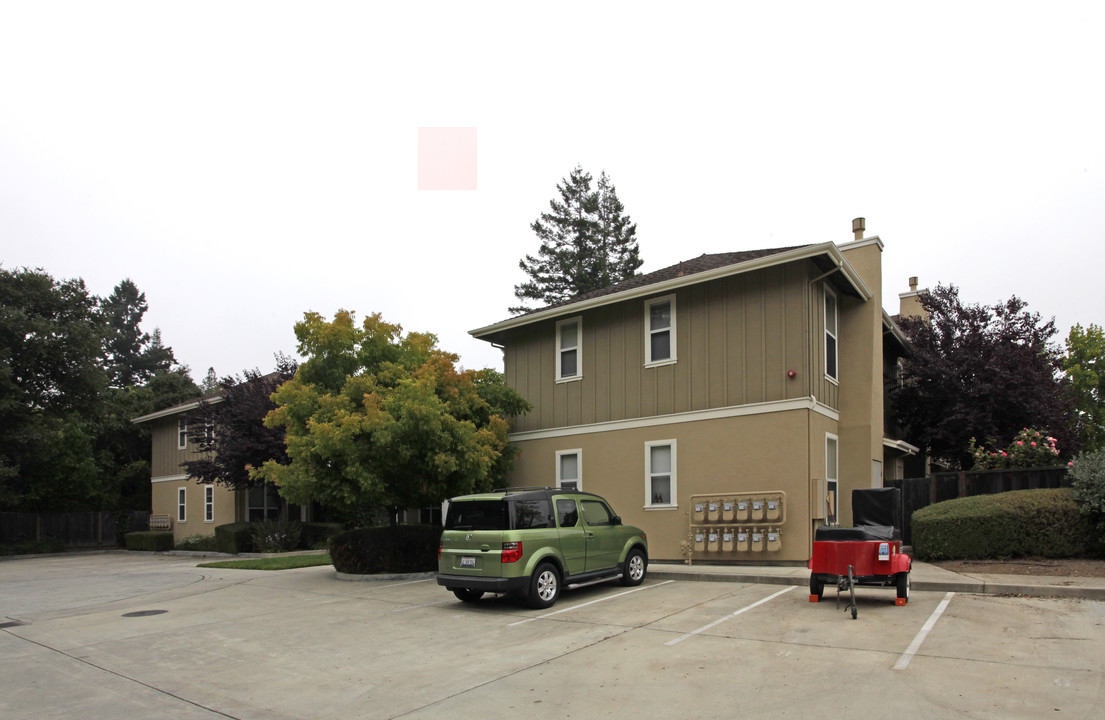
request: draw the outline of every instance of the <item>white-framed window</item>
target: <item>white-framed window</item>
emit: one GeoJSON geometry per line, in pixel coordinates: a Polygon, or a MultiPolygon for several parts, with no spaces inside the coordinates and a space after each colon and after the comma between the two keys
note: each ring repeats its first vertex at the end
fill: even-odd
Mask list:
{"type": "Polygon", "coordinates": [[[835,294],[830,288],[825,287],[824,316],[825,340],[824,346],[825,356],[825,376],[834,381],[838,381],[838,324],[839,318],[837,298],[835,294]]]}
{"type": "Polygon", "coordinates": [[[557,381],[577,380],[582,378],[581,360],[582,354],[582,317],[575,317],[557,322],[556,329],[557,356],[556,361],[556,377],[557,381]]]}
{"type": "Polygon", "coordinates": [[[839,441],[837,436],[826,433],[826,495],[825,499],[826,507],[826,519],[829,524],[836,524],[839,518],[838,511],[839,504],[838,499],[839,441]]]}
{"type": "Polygon", "coordinates": [[[187,419],[183,416],[178,418],[178,449],[186,449],[187,445],[187,419]]]}
{"type": "Polygon", "coordinates": [[[177,494],[177,521],[181,523],[186,522],[186,487],[179,487],[177,494]]]}
{"type": "Polygon", "coordinates": [[[204,485],[204,522],[214,522],[214,485],[204,485]]]}
{"type": "Polygon", "coordinates": [[[675,294],[645,301],[645,350],[646,366],[676,362],[676,303],[675,294]]]}
{"type": "Polygon", "coordinates": [[[671,439],[645,443],[645,508],[676,508],[678,503],[677,488],[677,472],[676,441],[671,439]]]}
{"type": "Polygon", "coordinates": [[[582,490],[582,449],[577,449],[556,451],[556,487],[566,489],[582,490]]]}

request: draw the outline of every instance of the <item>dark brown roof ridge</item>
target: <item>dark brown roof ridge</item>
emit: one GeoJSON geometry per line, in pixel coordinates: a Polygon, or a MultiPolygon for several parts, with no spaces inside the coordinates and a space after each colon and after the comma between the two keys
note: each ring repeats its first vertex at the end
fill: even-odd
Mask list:
{"type": "Polygon", "coordinates": [[[798,249],[810,245],[799,245],[787,247],[722,253],[704,254],[689,260],[684,260],[664,268],[630,278],[620,283],[576,296],[568,300],[544,306],[516,316],[520,318],[535,313],[559,307],[563,307],[584,301],[609,295],[707,271],[751,261],[757,259],[798,249]]]}

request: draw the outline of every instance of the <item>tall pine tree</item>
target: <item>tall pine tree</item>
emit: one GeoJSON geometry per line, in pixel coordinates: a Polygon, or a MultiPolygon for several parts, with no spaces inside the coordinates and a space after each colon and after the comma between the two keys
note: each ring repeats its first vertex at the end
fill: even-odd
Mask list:
{"type": "Polygon", "coordinates": [[[172,350],[161,345],[159,331],[152,337],[141,330],[140,325],[148,307],[145,295],[131,279],[124,279],[114,289],[112,293],[102,304],[102,313],[106,323],[104,358],[112,386],[119,388],[145,384],[156,373],[169,371],[175,362],[172,350]]]}
{"type": "MultiPolygon", "coordinates": [[[[632,223],[605,172],[601,174],[596,187],[592,189],[592,176],[578,165],[557,187],[561,199],[550,200],[550,211],[544,213],[530,226],[541,242],[537,257],[528,254],[518,265],[531,279],[515,286],[515,296],[521,301],[532,300],[548,305],[560,303],[582,294],[607,287],[633,277],[642,263],[636,239],[636,224],[632,223]]],[[[509,309],[514,314],[528,312],[534,308],[517,306],[509,309]]]]}

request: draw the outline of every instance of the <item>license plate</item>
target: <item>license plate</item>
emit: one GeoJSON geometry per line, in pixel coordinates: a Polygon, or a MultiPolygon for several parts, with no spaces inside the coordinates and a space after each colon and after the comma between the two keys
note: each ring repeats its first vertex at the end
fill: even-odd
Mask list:
{"type": "Polygon", "coordinates": [[[460,559],[460,568],[476,568],[476,558],[472,556],[462,556],[460,559]]]}

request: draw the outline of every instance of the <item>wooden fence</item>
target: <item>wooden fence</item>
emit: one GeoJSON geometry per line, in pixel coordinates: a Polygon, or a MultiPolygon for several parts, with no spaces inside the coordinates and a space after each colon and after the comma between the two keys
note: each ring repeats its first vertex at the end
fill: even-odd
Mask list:
{"type": "Polygon", "coordinates": [[[899,487],[902,491],[902,540],[905,545],[911,544],[911,516],[914,511],[935,503],[950,499],[1028,489],[1071,487],[1066,466],[1046,467],[954,472],[935,474],[929,477],[886,481],[886,487],[899,487]]]}
{"type": "Polygon", "coordinates": [[[0,545],[16,546],[48,539],[62,540],[66,547],[77,548],[121,546],[123,542],[123,535],[127,532],[146,529],[149,513],[142,511],[116,511],[110,512],[29,513],[17,512],[0,512],[0,545]]]}

